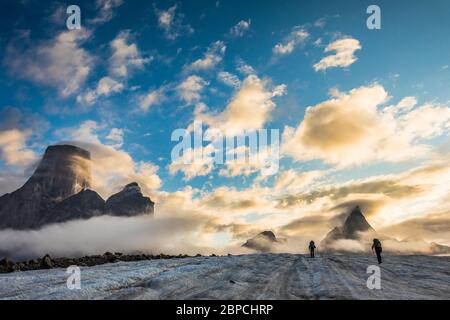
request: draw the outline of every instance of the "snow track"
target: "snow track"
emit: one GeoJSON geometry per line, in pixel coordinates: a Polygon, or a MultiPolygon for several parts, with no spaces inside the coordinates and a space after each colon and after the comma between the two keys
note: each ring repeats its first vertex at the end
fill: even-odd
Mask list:
{"type": "Polygon", "coordinates": [[[375,257],[359,255],[318,255],[314,260],[305,255],[277,254],[256,254],[250,255],[223,257],[207,257],[115,263],[86,268],[81,268],[81,290],[67,290],[66,281],[68,276],[63,269],[41,270],[0,275],[0,299],[450,299],[450,257],[404,256],[387,256],[381,267],[381,290],[369,290],[365,285],[369,276],[366,272],[368,266],[376,263],[375,257]]]}

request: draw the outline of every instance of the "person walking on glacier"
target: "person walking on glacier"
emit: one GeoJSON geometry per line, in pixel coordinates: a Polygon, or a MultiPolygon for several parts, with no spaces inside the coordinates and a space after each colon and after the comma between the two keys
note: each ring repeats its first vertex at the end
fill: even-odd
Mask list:
{"type": "Polygon", "coordinates": [[[381,243],[379,239],[373,239],[372,250],[373,251],[375,251],[379,265],[380,264],[382,263],[382,259],[381,255],[382,251],[382,247],[381,243]]]}
{"type": "Polygon", "coordinates": [[[310,241],[309,245],[310,257],[313,258],[315,257],[315,251],[316,247],[314,241],[310,241]]]}

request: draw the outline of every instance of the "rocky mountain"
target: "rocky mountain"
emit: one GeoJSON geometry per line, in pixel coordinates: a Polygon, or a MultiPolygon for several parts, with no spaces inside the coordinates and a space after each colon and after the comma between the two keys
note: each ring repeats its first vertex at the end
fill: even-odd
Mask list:
{"type": "Polygon", "coordinates": [[[91,174],[91,157],[88,151],[72,145],[55,145],[47,148],[36,170],[26,183],[18,190],[0,197],[0,229],[37,229],[47,224],[67,221],[77,219],[87,219],[95,216],[107,214],[118,216],[132,216],[142,214],[153,214],[154,204],[149,198],[143,196],[137,183],[133,183],[125,187],[125,189],[117,194],[112,196],[105,202],[95,191],[91,190],[92,181],[91,174]]]}
{"type": "Polygon", "coordinates": [[[48,211],[42,213],[39,225],[44,225],[50,222],[55,223],[78,219],[87,219],[104,214],[105,201],[94,191],[89,189],[85,189],[74,195],[69,197],[56,205],[48,211]]]}
{"type": "Polygon", "coordinates": [[[270,252],[273,246],[279,242],[275,235],[272,231],[263,231],[251,239],[248,240],[241,246],[251,249],[263,252],[270,252]]]}
{"type": "Polygon", "coordinates": [[[113,195],[106,201],[105,210],[109,215],[118,216],[134,216],[140,214],[154,214],[154,203],[148,197],[144,197],[138,184],[134,182],[127,185],[122,191],[118,193],[113,195]]]}
{"type": "Polygon", "coordinates": [[[372,237],[376,235],[376,231],[372,228],[363,215],[359,206],[356,206],[351,212],[346,219],[342,226],[338,226],[331,230],[321,242],[321,246],[326,246],[332,243],[337,240],[346,239],[355,240],[359,240],[363,234],[368,238],[372,237]]]}

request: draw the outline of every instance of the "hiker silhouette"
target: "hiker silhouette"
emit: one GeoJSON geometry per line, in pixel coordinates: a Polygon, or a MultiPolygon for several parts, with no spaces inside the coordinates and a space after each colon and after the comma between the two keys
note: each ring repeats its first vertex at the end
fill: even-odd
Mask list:
{"type": "Polygon", "coordinates": [[[379,265],[380,264],[382,263],[382,259],[381,255],[382,251],[382,247],[381,243],[379,239],[373,239],[372,250],[373,251],[375,251],[379,265]]]}
{"type": "Polygon", "coordinates": [[[309,245],[310,257],[313,258],[315,257],[315,253],[314,252],[316,248],[314,241],[310,241],[309,245]]]}

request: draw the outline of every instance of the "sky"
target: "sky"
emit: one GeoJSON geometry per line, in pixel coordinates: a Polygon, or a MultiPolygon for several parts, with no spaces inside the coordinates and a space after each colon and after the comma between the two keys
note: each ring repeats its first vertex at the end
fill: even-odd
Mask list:
{"type": "MultiPolygon", "coordinates": [[[[11,192],[21,186],[31,174],[47,146],[59,143],[71,143],[90,150],[93,160],[94,189],[106,198],[129,182],[137,180],[145,193],[156,202],[156,217],[190,219],[188,239],[213,247],[236,245],[263,230],[272,230],[282,236],[293,239],[321,238],[342,219],[343,214],[358,203],[375,229],[399,240],[417,239],[450,245],[449,140],[450,116],[450,44],[446,35],[450,34],[450,3],[444,0],[422,1],[375,1],[381,10],[381,30],[367,28],[367,8],[373,1],[235,1],[140,1],[108,0],[66,2],[62,1],[6,0],[1,3],[0,45],[0,194],[11,192]],[[211,154],[187,163],[171,157],[178,140],[172,141],[172,134],[181,128],[193,136],[199,130],[194,124],[200,122],[203,130],[212,129],[231,135],[241,130],[275,129],[280,136],[279,165],[273,174],[265,174],[262,161],[216,163],[211,154]],[[69,30],[66,25],[68,5],[77,4],[81,11],[81,29],[69,30]]],[[[265,150],[258,150],[256,156],[266,160],[265,150]]],[[[205,140],[203,152],[212,146],[205,140]]],[[[194,145],[187,157],[197,152],[194,145]]]]}

